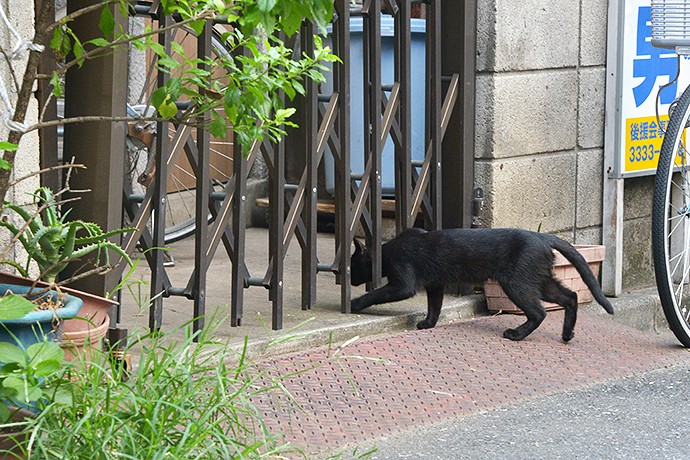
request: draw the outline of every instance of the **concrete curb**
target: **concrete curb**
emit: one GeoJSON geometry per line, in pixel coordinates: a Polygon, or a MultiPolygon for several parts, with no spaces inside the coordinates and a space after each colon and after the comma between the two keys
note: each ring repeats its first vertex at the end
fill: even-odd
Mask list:
{"type": "MultiPolygon", "coordinates": [[[[250,341],[247,346],[247,355],[254,359],[259,358],[263,359],[323,346],[331,345],[335,346],[356,337],[369,337],[384,334],[389,334],[416,329],[416,324],[426,316],[426,310],[419,310],[400,314],[394,314],[390,316],[368,315],[360,315],[344,316],[347,320],[338,326],[310,328],[308,324],[299,328],[284,330],[274,337],[250,341]]],[[[470,320],[487,314],[486,303],[483,295],[471,295],[462,297],[446,296],[438,325],[449,324],[454,322],[470,320]]]]}
{"type": "MultiPolygon", "coordinates": [[[[664,315],[656,288],[645,289],[627,292],[616,298],[609,298],[614,308],[614,314],[612,317],[615,321],[638,330],[649,332],[662,332],[668,330],[668,326],[664,315]]],[[[583,307],[582,310],[603,316],[610,316],[598,304],[593,303],[583,307]]]]}
{"type": "MultiPolygon", "coordinates": [[[[330,345],[335,346],[357,337],[370,337],[385,334],[392,334],[416,329],[416,323],[425,317],[424,309],[411,312],[401,313],[393,313],[389,316],[381,315],[359,315],[345,316],[343,323],[335,326],[310,328],[308,323],[297,328],[282,331],[273,337],[249,341],[247,345],[247,355],[253,359],[263,359],[330,345]]],[[[610,299],[614,307],[614,316],[609,316],[596,302],[583,306],[581,310],[600,316],[610,317],[617,322],[636,329],[649,332],[661,332],[668,329],[656,289],[646,289],[625,293],[619,297],[610,299]]],[[[479,294],[461,297],[446,296],[441,316],[438,325],[450,324],[459,321],[466,321],[489,315],[484,296],[479,294]]]]}

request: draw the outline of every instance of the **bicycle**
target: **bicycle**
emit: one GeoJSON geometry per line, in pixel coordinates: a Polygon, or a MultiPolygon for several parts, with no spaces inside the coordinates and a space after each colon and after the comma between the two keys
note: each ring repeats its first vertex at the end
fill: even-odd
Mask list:
{"type": "MultiPolygon", "coordinates": [[[[690,163],[689,152],[685,144],[686,131],[690,124],[690,87],[669,107],[669,120],[663,139],[656,176],[652,212],[652,247],[655,275],[662,308],[671,330],[685,347],[690,347],[690,163]]],[[[674,49],[680,61],[681,56],[690,55],[690,2],[675,0],[652,0],[652,44],[657,47],[674,49]]]]}
{"type": "MultiPolygon", "coordinates": [[[[151,95],[156,87],[155,59],[150,56],[140,56],[139,63],[143,80],[139,82],[139,96],[128,105],[128,116],[141,117],[142,121],[134,121],[128,124],[126,143],[126,163],[125,188],[128,200],[134,203],[142,199],[153,179],[155,172],[155,122],[145,121],[156,115],[150,101],[151,95]]],[[[189,153],[185,147],[185,154],[177,154],[168,169],[166,217],[165,222],[165,244],[172,243],[192,235],[195,230],[195,193],[196,176],[192,162],[188,157],[189,153]]],[[[212,192],[221,192],[232,175],[232,143],[223,139],[211,137],[210,144],[210,174],[212,182],[212,192]]],[[[195,50],[197,37],[194,31],[188,27],[180,27],[174,31],[172,39],[179,45],[188,50],[195,50]]],[[[212,58],[227,56],[230,52],[221,37],[224,31],[219,24],[212,29],[212,58]]],[[[133,6],[133,12],[140,17],[152,16],[152,2],[140,1],[133,6]]],[[[172,125],[168,136],[172,139],[177,133],[176,128],[172,125]]],[[[187,130],[184,135],[191,136],[191,142],[195,142],[191,130],[187,130]]],[[[208,213],[209,222],[213,221],[213,215],[208,213]]]]}
{"type": "MultiPolygon", "coordinates": [[[[150,120],[155,117],[155,111],[150,101],[151,95],[156,86],[155,60],[149,56],[144,56],[145,61],[141,72],[137,98],[127,103],[127,115],[134,119],[127,124],[125,143],[125,169],[124,186],[127,198],[132,204],[141,201],[154,177],[156,126],[155,122],[150,120]]],[[[167,197],[165,233],[165,243],[169,244],[191,236],[195,230],[195,193],[196,173],[185,155],[177,155],[168,172],[167,197]]],[[[232,143],[212,136],[210,143],[210,162],[213,191],[220,192],[232,175],[232,143]]],[[[212,47],[213,57],[227,56],[230,52],[221,37],[223,30],[221,26],[216,25],[212,30],[212,47]]],[[[196,42],[196,36],[193,30],[187,27],[176,29],[172,39],[184,47],[192,49],[196,42]]],[[[153,1],[139,1],[132,5],[133,17],[146,17],[152,15],[153,1]]],[[[64,99],[60,98],[57,102],[59,118],[64,115],[64,99]]],[[[58,127],[58,138],[62,140],[64,129],[58,127]]],[[[58,146],[58,159],[62,161],[62,150],[58,146]]],[[[171,128],[170,137],[175,136],[175,129],[171,128]]],[[[123,226],[128,226],[132,222],[125,221],[123,226]]],[[[214,217],[209,213],[209,223],[214,217]]]]}

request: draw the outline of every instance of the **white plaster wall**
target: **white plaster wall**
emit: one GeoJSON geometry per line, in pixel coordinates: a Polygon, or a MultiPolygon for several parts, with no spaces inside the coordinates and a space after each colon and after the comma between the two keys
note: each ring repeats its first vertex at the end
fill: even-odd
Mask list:
{"type": "MultiPolygon", "coordinates": [[[[6,14],[16,31],[26,39],[31,39],[33,35],[34,14],[33,3],[25,0],[0,0],[2,6],[6,14]]],[[[23,135],[17,154],[15,168],[12,175],[16,178],[22,177],[39,169],[39,137],[37,131],[23,135]]],[[[36,175],[31,178],[23,181],[9,191],[6,200],[21,204],[31,203],[30,193],[38,187],[40,182],[36,175]]],[[[0,63],[0,76],[13,103],[16,99],[16,91],[9,67],[3,59],[0,63]]],[[[14,45],[15,41],[5,26],[0,24],[0,45],[5,50],[11,50],[14,45]]],[[[38,107],[37,102],[34,98],[30,105],[25,123],[29,125],[36,123],[38,118],[38,107]]],[[[26,58],[11,62],[17,77],[20,82],[26,62],[26,58]]],[[[0,231],[0,249],[4,250],[10,239],[7,233],[0,231]]],[[[7,139],[8,129],[0,122],[0,139],[7,139]]],[[[22,252],[15,248],[9,253],[10,257],[22,258],[22,252]]],[[[11,115],[7,108],[2,107],[3,117],[11,115]]]]}

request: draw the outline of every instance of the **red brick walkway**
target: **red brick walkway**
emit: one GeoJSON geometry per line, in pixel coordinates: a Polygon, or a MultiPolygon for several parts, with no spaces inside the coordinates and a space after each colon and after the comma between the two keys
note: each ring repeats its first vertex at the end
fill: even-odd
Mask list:
{"type": "Polygon", "coordinates": [[[299,445],[308,444],[310,451],[364,441],[425,424],[429,424],[561,391],[675,365],[690,359],[688,353],[668,334],[658,335],[640,332],[621,325],[609,318],[580,313],[574,340],[566,345],[559,340],[563,313],[554,311],[533,334],[522,342],[513,342],[500,337],[504,329],[518,325],[524,318],[507,315],[489,317],[423,331],[412,331],[384,337],[357,340],[336,353],[322,348],[266,362],[273,375],[282,375],[296,371],[305,371],[285,379],[283,383],[301,407],[301,411],[286,402],[286,398],[257,401],[267,422],[276,431],[287,431],[285,439],[299,445]]]}

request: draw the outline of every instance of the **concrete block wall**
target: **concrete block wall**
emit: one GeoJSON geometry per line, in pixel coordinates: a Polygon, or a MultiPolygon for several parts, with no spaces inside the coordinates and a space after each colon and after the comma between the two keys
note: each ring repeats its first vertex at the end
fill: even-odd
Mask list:
{"type": "MultiPolygon", "coordinates": [[[[564,0],[557,2],[542,0],[478,0],[475,184],[484,188],[486,200],[482,224],[491,227],[517,227],[557,234],[573,243],[598,244],[602,241],[602,212],[606,60],[607,0],[564,0]]],[[[624,288],[653,284],[649,238],[651,193],[650,178],[626,180],[624,288]]]]}
{"type": "Polygon", "coordinates": [[[484,187],[486,199],[484,224],[493,227],[518,227],[558,234],[576,243],[599,243],[601,239],[601,210],[605,76],[606,0],[565,0],[561,2],[500,0],[478,0],[476,159],[476,185],[484,187]]]}

